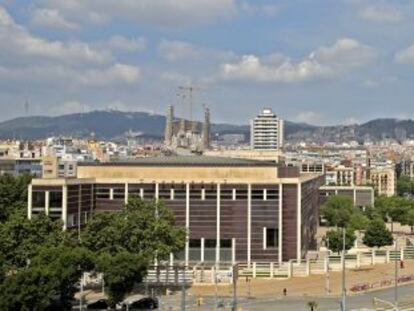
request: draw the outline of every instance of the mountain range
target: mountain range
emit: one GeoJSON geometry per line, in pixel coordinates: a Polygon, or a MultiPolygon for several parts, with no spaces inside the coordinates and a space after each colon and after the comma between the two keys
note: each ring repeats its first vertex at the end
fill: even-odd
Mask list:
{"type": "MultiPolygon", "coordinates": [[[[138,133],[145,137],[159,138],[163,136],[165,124],[165,116],[143,112],[112,111],[94,111],[86,113],[77,113],[51,117],[47,116],[34,116],[17,118],[0,123],[0,139],[12,138],[23,139],[39,139],[54,136],[64,136],[87,137],[93,133],[99,139],[112,139],[122,137],[128,132],[138,133]]],[[[414,120],[386,119],[377,119],[362,124],[329,126],[317,126],[304,123],[285,122],[285,139],[289,141],[328,142],[341,142],[353,140],[360,142],[368,140],[376,141],[385,138],[402,140],[406,138],[414,138],[414,120]]],[[[247,138],[251,128],[247,125],[217,124],[212,123],[211,128],[212,134],[245,134],[247,138]]]]}

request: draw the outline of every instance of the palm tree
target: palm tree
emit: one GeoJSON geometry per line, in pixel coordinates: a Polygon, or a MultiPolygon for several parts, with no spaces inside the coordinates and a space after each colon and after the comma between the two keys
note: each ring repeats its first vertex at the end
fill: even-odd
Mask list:
{"type": "Polygon", "coordinates": [[[319,304],[315,301],[309,301],[307,304],[307,305],[310,309],[310,311],[315,311],[317,309],[318,305],[319,304]]]}

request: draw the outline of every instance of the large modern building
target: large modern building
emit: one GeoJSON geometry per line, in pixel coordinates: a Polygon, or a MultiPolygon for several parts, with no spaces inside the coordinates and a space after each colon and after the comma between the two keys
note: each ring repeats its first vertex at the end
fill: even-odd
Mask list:
{"type": "Polygon", "coordinates": [[[49,215],[63,220],[65,229],[82,227],[95,212],[115,212],[121,210],[131,196],[164,201],[174,212],[177,225],[187,228],[188,236],[185,251],[175,255],[187,264],[197,262],[280,262],[292,259],[301,260],[308,250],[315,248],[315,238],[318,222],[318,188],[325,182],[321,174],[300,174],[298,168],[288,167],[278,167],[275,162],[200,156],[145,158],[131,162],[115,163],[78,163],[76,178],[50,178],[34,179],[29,187],[28,212],[29,217],[37,213],[44,212],[49,215]]]}
{"type": "Polygon", "coordinates": [[[258,116],[251,121],[251,148],[255,150],[279,150],[283,147],[284,125],[283,121],[277,116],[273,113],[271,109],[265,108],[258,116]]]}

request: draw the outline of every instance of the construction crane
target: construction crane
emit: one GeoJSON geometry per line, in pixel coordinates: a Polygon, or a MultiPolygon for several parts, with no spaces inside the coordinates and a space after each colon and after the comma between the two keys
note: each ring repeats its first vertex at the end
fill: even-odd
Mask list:
{"type": "MultiPolygon", "coordinates": [[[[177,96],[182,97],[184,100],[187,99],[188,108],[189,116],[189,121],[192,122],[193,120],[193,100],[194,92],[202,89],[196,86],[190,85],[188,86],[179,86],[178,89],[177,96]]],[[[185,112],[185,107],[183,110],[183,115],[185,112]]]]}

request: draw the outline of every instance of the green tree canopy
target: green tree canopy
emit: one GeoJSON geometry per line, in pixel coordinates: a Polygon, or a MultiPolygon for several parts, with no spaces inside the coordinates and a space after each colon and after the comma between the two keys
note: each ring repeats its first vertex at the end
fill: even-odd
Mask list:
{"type": "Polygon", "coordinates": [[[393,238],[391,232],[387,229],[383,220],[378,218],[379,219],[372,220],[367,229],[364,236],[363,240],[364,244],[370,247],[380,247],[393,244],[393,238]]]}
{"type": "Polygon", "coordinates": [[[0,310],[21,310],[25,311],[40,310],[52,310],[53,301],[57,298],[58,294],[57,290],[58,286],[57,280],[53,274],[47,268],[36,266],[20,270],[7,277],[0,286],[0,310]]]}
{"type": "Polygon", "coordinates": [[[103,272],[106,289],[110,305],[113,307],[124,299],[126,294],[132,291],[135,283],[141,282],[147,270],[148,260],[141,255],[137,255],[126,251],[122,251],[114,255],[107,253],[102,253],[97,260],[97,270],[103,272]]]}
{"type": "MultiPolygon", "coordinates": [[[[328,244],[331,251],[339,253],[343,250],[343,229],[334,229],[336,230],[331,230],[327,231],[326,235],[327,243],[328,244]]],[[[348,250],[352,248],[354,244],[356,237],[353,229],[347,229],[345,235],[345,249],[348,250]]]]}
{"type": "Polygon", "coordinates": [[[54,221],[44,214],[34,215],[30,221],[23,213],[15,213],[7,222],[0,224],[0,253],[4,254],[6,264],[13,267],[25,267],[38,253],[40,247],[47,245],[57,245],[62,242],[67,234],[62,231],[62,223],[59,221],[54,221]]]}
{"type": "Polygon", "coordinates": [[[352,200],[346,197],[340,196],[330,196],[327,200],[323,205],[320,212],[323,217],[327,221],[330,226],[344,227],[348,227],[352,215],[359,211],[353,205],[352,200]]]}
{"type": "Polygon", "coordinates": [[[406,194],[411,194],[413,191],[413,184],[409,176],[400,176],[397,181],[397,191],[398,195],[402,196],[406,194]]]}
{"type": "Polygon", "coordinates": [[[128,203],[123,211],[115,214],[108,214],[102,213],[94,215],[90,222],[82,233],[82,242],[89,250],[97,252],[107,252],[115,254],[121,251],[127,251],[137,255],[151,256],[151,261],[156,254],[159,259],[167,259],[170,253],[174,253],[183,249],[185,244],[185,230],[174,226],[174,216],[171,210],[165,206],[162,202],[146,201],[137,198],[133,198],[128,203]]]}
{"type": "Polygon", "coordinates": [[[27,204],[27,194],[28,186],[31,180],[31,175],[20,175],[16,177],[8,174],[0,175],[0,223],[6,221],[15,210],[26,210],[27,204]]]}

